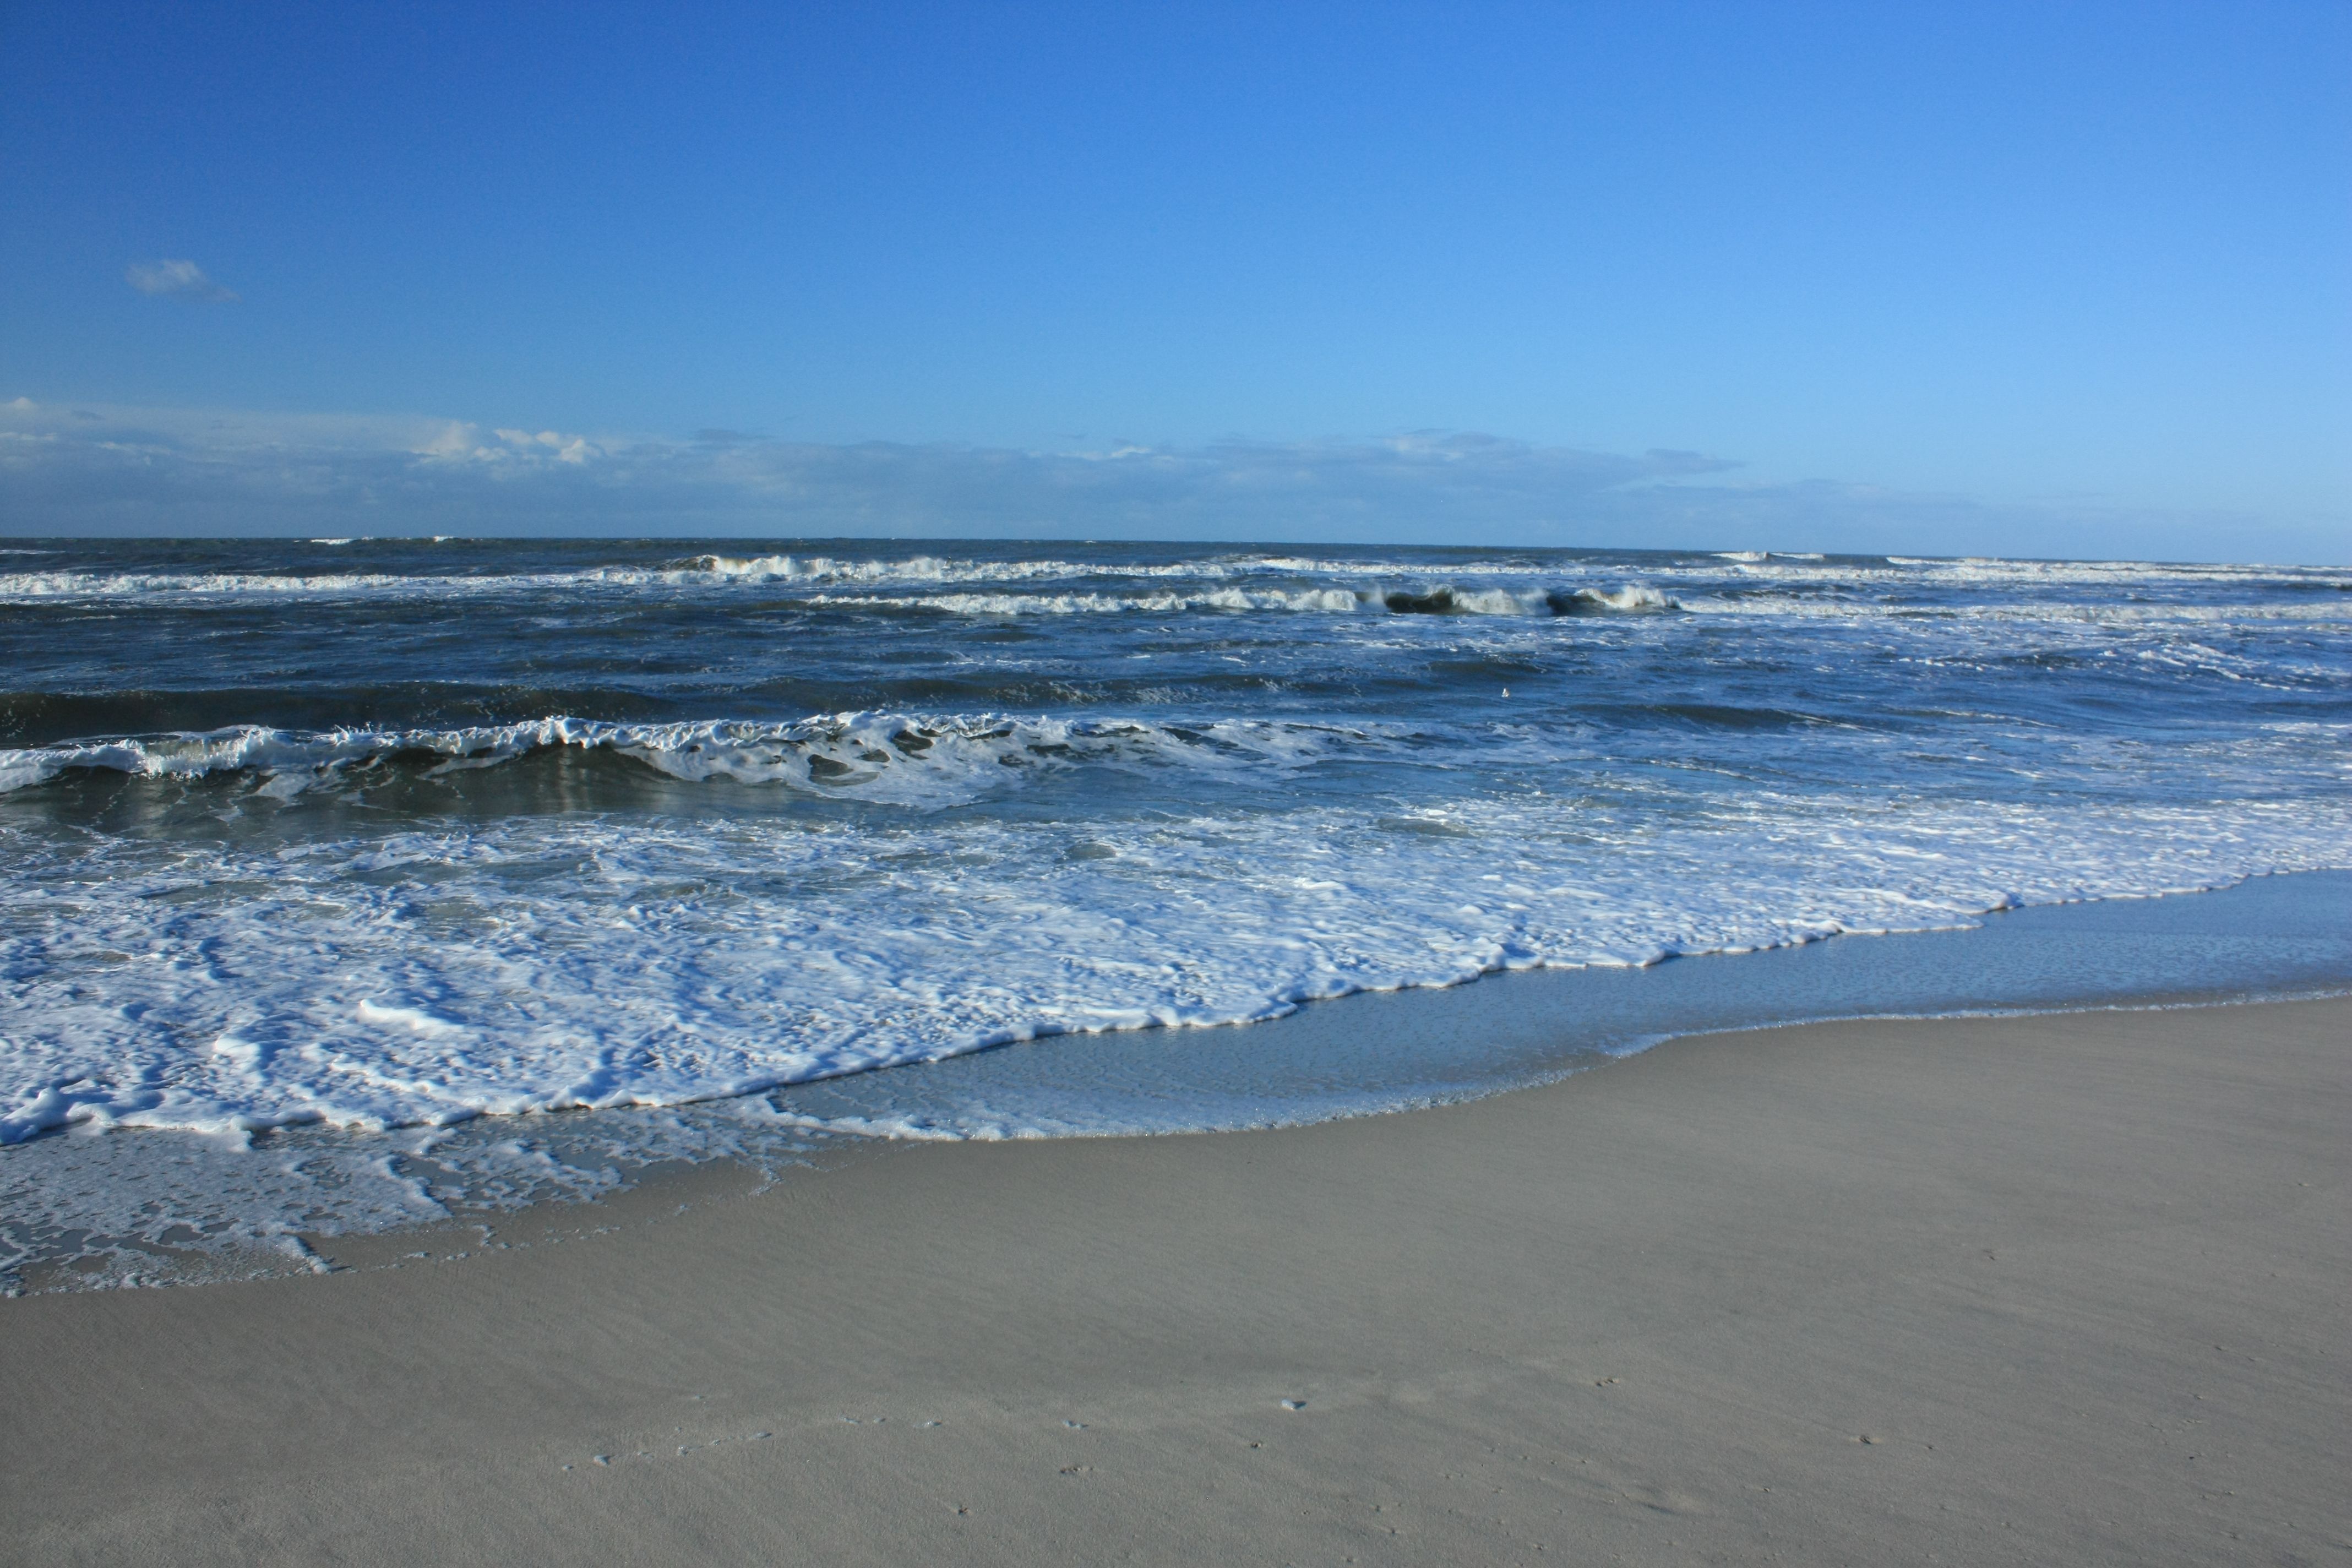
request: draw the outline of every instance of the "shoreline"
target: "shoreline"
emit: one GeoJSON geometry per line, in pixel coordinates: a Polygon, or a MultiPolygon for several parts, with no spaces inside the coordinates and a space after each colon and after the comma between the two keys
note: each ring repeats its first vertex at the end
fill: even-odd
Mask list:
{"type": "Polygon", "coordinates": [[[678,1201],[714,1172],[646,1183],[566,1241],[419,1266],[184,1289],[42,1294],[0,1302],[0,1372],[16,1392],[0,1462],[16,1481],[0,1513],[16,1560],[384,1561],[594,1555],[639,1561],[755,1553],[836,1560],[1531,1561],[1609,1551],[1635,1559],[2233,1561],[2352,1551],[2352,1513],[2339,1499],[2352,1408],[2340,1323],[2352,1267],[2343,1215],[2352,1192],[2352,1000],[1835,1024],[1685,1037],[1552,1084],[1403,1114],[1208,1136],[907,1144],[730,1201],[678,1201]]]}
{"type": "Polygon", "coordinates": [[[2317,871],[2253,877],[2221,889],[1998,910],[1973,927],[1845,935],[1751,952],[1691,954],[1646,967],[1507,970],[1455,985],[1349,994],[1251,1025],[1065,1035],[686,1105],[478,1118],[452,1126],[363,1133],[325,1125],[271,1130],[247,1152],[200,1134],[128,1128],[94,1135],[60,1132],[0,1152],[0,1195],[22,1237],[48,1236],[0,1277],[15,1291],[207,1283],[310,1270],[310,1249],[340,1255],[423,1228],[509,1225],[519,1188],[562,1205],[603,1199],[667,1164],[739,1163],[778,1174],[866,1142],[1171,1133],[1288,1127],[1467,1101],[1545,1083],[1684,1037],[1840,1021],[2027,1016],[2099,1009],[2239,1005],[2352,993],[2352,872],[2317,871]],[[270,1236],[285,1213],[316,1215],[288,1238],[189,1249],[184,1237],[233,1215],[270,1236]],[[417,1215],[416,1183],[439,1191],[450,1213],[417,1215]]]}

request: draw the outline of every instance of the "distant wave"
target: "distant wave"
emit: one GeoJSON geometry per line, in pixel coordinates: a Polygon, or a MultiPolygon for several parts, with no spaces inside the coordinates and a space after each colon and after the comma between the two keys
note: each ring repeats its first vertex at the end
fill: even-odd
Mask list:
{"type": "Polygon", "coordinates": [[[1399,614],[1571,615],[1660,612],[1682,606],[1649,585],[1471,588],[1413,579],[1395,567],[1333,569],[1328,574],[1374,579],[1361,586],[1252,586],[1234,582],[1306,563],[1214,563],[1093,568],[1067,561],[952,562],[931,558],[862,562],[776,556],[748,559],[700,556],[669,567],[604,567],[562,574],[475,575],[452,574],[58,572],[0,574],[0,601],[24,603],[82,600],[233,597],[479,597],[603,590],[724,588],[746,584],[813,587],[804,602],[816,606],[866,608],[917,607],[960,615],[1054,615],[1186,611],[1334,613],[1381,608],[1399,614]],[[1182,579],[1203,586],[1121,593],[1076,584],[1182,579]],[[975,585],[949,594],[887,591],[975,585]],[[1058,592],[1019,584],[1073,584],[1058,592]],[[866,588],[866,593],[825,591],[840,587],[866,588]]]}
{"type": "Polygon", "coordinates": [[[1443,584],[1435,587],[1267,589],[1223,587],[1189,593],[1173,591],[1141,594],[1066,593],[968,593],[915,595],[814,595],[810,604],[864,608],[917,607],[948,614],[986,616],[1176,613],[1201,611],[1349,614],[1369,610],[1402,615],[1559,616],[1661,613],[1683,608],[1679,603],[1648,586],[1630,585],[1613,589],[1472,589],[1443,584]]]}
{"type": "Polygon", "coordinates": [[[860,560],[822,555],[772,554],[740,558],[706,553],[653,565],[604,565],[563,572],[482,574],[444,573],[94,572],[71,570],[0,574],[0,599],[32,601],[58,598],[170,595],[499,595],[551,591],[667,587],[690,589],[752,585],[911,587],[1150,579],[1215,582],[1264,574],[1347,576],[1408,574],[1405,567],[1351,563],[1249,560],[1097,564],[1056,558],[1003,561],[950,559],[932,556],[860,560]]]}
{"type": "Polygon", "coordinates": [[[0,573],[0,602],[29,605],[63,601],[320,597],[456,598],[656,591],[722,593],[747,588],[808,590],[811,604],[909,605],[958,614],[1226,611],[1335,613],[1383,608],[1399,614],[1580,615],[1711,608],[1758,587],[1864,594],[1910,591],[2210,588],[2225,583],[2253,590],[2342,592],[2352,586],[2342,572],[2303,568],[1895,557],[1861,558],[1748,551],[1645,562],[1637,569],[1508,556],[1433,563],[1372,555],[1358,559],[1247,552],[1174,561],[1075,559],[1058,554],[1001,560],[930,555],[858,557],[822,553],[698,554],[646,564],[610,563],[545,572],[95,570],[65,568],[0,573]]]}

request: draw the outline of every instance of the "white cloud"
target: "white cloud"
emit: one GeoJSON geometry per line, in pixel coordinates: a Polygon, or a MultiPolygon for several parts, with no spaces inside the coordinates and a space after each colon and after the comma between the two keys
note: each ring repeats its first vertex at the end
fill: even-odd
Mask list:
{"type": "Polygon", "coordinates": [[[1834,481],[1763,482],[1724,459],[1682,450],[1616,455],[1462,432],[1412,432],[1369,440],[1266,442],[1236,439],[1190,447],[1112,443],[1084,452],[909,443],[800,444],[713,431],[677,440],[601,436],[415,416],[306,415],[42,404],[22,397],[0,404],[0,532],[24,534],[649,534],[1192,539],[1760,549],[2333,563],[2352,561],[2352,518],[2274,519],[2067,505],[2009,506],[1834,481]]]}
{"type": "Polygon", "coordinates": [[[487,464],[528,468],[551,462],[579,466],[607,455],[603,447],[582,437],[549,430],[533,433],[508,427],[492,430],[492,439],[485,440],[477,426],[452,421],[425,444],[411,448],[417,457],[443,463],[487,464]]]}
{"type": "Polygon", "coordinates": [[[192,259],[165,259],[131,264],[125,270],[126,280],[141,292],[153,296],[170,296],[200,302],[220,303],[237,300],[237,295],[205,274],[192,259]]]}

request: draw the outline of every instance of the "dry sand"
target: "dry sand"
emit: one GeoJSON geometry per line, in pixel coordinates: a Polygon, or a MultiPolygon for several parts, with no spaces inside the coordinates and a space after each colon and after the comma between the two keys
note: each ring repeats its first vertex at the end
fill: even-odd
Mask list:
{"type": "Polygon", "coordinates": [[[1559,1084],[1457,1107],[1261,1134],[901,1149],[741,1198],[707,1172],[627,1199],[610,1232],[550,1245],[582,1212],[533,1215],[503,1234],[541,1243],[467,1259],[289,1281],[0,1300],[0,1551],[19,1562],[1267,1562],[2341,1563],[2352,1561],[2352,1002],[2001,1019],[1847,1024],[1681,1041],[1559,1084]]]}

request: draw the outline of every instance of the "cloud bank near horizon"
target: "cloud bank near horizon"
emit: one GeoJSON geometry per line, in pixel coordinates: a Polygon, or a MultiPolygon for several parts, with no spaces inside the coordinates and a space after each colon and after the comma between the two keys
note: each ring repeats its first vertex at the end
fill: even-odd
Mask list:
{"type": "Polygon", "coordinates": [[[358,534],[1057,537],[1810,550],[2337,563],[2352,561],[2352,526],[2338,519],[2282,524],[2259,518],[1990,503],[1827,480],[1744,480],[1740,462],[1685,451],[1610,454],[1458,431],[1309,442],[1226,441],[1184,447],[1130,445],[1100,451],[1028,450],[950,444],[793,442],[712,429],[689,439],[618,438],[418,416],[299,415],[37,403],[23,397],[0,405],[0,532],[19,536],[358,534]]]}

